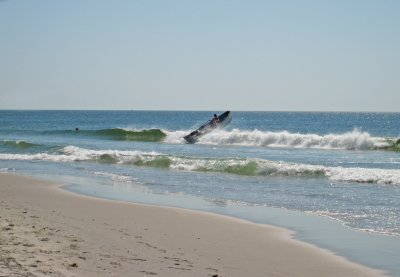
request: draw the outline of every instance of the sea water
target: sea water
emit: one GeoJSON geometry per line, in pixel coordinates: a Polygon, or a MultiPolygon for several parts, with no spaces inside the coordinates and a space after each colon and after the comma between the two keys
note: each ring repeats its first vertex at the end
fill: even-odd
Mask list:
{"type": "Polygon", "coordinates": [[[187,144],[183,137],[210,119],[212,115],[222,111],[13,111],[0,111],[0,171],[40,177],[64,183],[68,189],[81,193],[112,199],[203,210],[239,217],[258,223],[274,224],[296,230],[298,238],[316,244],[357,262],[388,271],[394,276],[400,276],[400,180],[400,113],[332,113],[310,112],[246,112],[232,111],[232,124],[204,136],[195,144],[187,144]]]}

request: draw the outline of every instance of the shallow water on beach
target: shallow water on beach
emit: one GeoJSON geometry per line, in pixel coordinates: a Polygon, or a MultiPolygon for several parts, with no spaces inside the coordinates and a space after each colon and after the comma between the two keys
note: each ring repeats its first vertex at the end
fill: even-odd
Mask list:
{"type": "Polygon", "coordinates": [[[227,128],[215,131],[203,137],[195,144],[187,144],[182,137],[209,120],[214,112],[120,111],[0,111],[0,171],[41,177],[63,182],[72,190],[80,193],[121,200],[198,209],[235,216],[260,223],[274,224],[297,230],[299,238],[316,244],[361,263],[390,271],[395,276],[400,276],[399,254],[400,244],[400,155],[398,141],[400,134],[400,113],[232,112],[232,122],[227,128]]]}

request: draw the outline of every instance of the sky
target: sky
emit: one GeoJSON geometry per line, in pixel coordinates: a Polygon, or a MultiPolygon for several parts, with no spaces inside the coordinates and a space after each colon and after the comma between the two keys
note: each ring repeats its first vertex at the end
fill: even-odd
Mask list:
{"type": "Polygon", "coordinates": [[[0,109],[95,109],[128,110],[201,110],[316,111],[365,111],[400,112],[400,0],[278,0],[274,1],[236,0],[203,0],[199,1],[181,0],[141,0],[113,1],[91,0],[39,0],[35,1],[3,0],[0,4],[0,109]]]}

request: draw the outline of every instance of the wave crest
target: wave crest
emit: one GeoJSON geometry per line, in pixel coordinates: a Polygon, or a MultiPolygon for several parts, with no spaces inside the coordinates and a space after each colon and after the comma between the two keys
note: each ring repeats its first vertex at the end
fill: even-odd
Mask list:
{"type": "Polygon", "coordinates": [[[26,149],[39,146],[41,145],[37,144],[36,144],[25,141],[15,140],[9,140],[5,141],[1,141],[0,144],[8,148],[21,149],[26,149]]]}
{"type": "Polygon", "coordinates": [[[114,128],[112,129],[108,129],[93,131],[96,135],[108,137],[115,140],[141,141],[152,142],[159,142],[163,140],[166,136],[166,135],[162,130],[158,129],[133,130],[129,130],[118,128],[114,128]]]}
{"type": "Polygon", "coordinates": [[[208,144],[227,144],[231,145],[252,146],[286,147],[297,148],[310,148],[333,149],[358,150],[368,150],[385,149],[391,146],[393,139],[389,139],[378,137],[372,137],[369,133],[360,131],[356,129],[351,132],[340,134],[329,134],[325,135],[311,134],[291,133],[287,131],[273,132],[255,130],[251,131],[244,131],[237,129],[230,131],[217,131],[210,134],[206,135],[199,140],[199,143],[208,144]]]}
{"type": "Polygon", "coordinates": [[[163,140],[167,135],[160,129],[152,129],[134,130],[122,128],[111,128],[107,129],[87,130],[50,130],[44,131],[41,133],[48,135],[74,136],[88,136],[101,138],[105,139],[116,140],[136,141],[155,142],[159,142],[163,140]]]}
{"type": "Polygon", "coordinates": [[[68,162],[83,161],[140,166],[178,170],[205,172],[216,172],[241,175],[246,176],[283,176],[306,177],[323,177],[328,178],[333,181],[385,184],[400,184],[400,170],[391,169],[365,168],[351,167],[353,168],[334,167],[277,161],[273,161],[261,159],[237,158],[204,158],[167,155],[155,152],[126,151],[112,150],[91,150],[72,146],[65,147],[57,154],[40,153],[36,154],[0,154],[0,159],[7,160],[41,160],[59,162],[68,162]]]}

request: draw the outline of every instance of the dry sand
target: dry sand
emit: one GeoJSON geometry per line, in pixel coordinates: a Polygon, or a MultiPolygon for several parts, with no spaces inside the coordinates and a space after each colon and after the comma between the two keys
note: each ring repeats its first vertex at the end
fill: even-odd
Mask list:
{"type": "Polygon", "coordinates": [[[270,226],[259,225],[227,217],[189,210],[141,205],[100,199],[74,194],[61,189],[58,185],[44,181],[0,173],[0,276],[226,276],[382,276],[380,272],[352,263],[327,251],[293,239],[291,233],[287,230],[270,226]]]}

